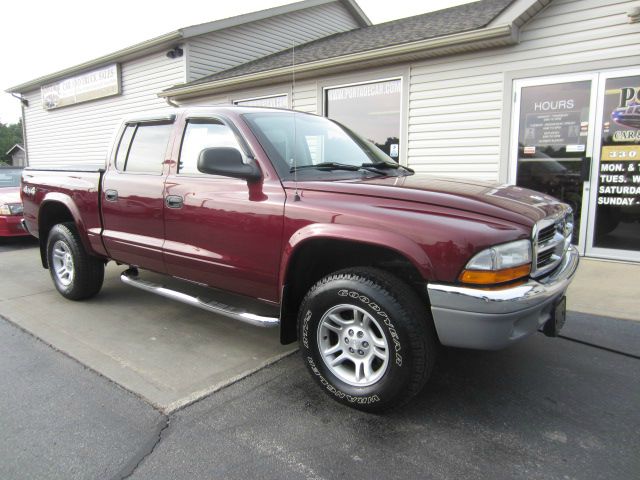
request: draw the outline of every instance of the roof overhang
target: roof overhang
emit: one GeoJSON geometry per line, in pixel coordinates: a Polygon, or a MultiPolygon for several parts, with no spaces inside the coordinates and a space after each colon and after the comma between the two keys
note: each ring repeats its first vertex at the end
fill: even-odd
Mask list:
{"type": "MultiPolygon", "coordinates": [[[[379,66],[382,60],[391,60],[395,63],[444,55],[471,51],[517,43],[518,39],[518,29],[507,24],[450,35],[350,54],[296,65],[295,70],[296,79],[300,79],[321,73],[327,73],[356,67],[379,66]]],[[[273,83],[291,78],[293,70],[292,66],[288,66],[239,76],[184,86],[175,86],[158,93],[159,97],[180,101],[182,99],[190,98],[213,92],[220,93],[240,87],[256,86],[266,83],[273,83]]]]}
{"type": "Polygon", "coordinates": [[[25,93],[62,78],[83,73],[87,71],[110,63],[126,61],[148,54],[157,52],[170,47],[183,38],[181,31],[176,31],[151,39],[112,53],[54,73],[40,77],[30,81],[17,85],[6,90],[7,93],[25,93]]]}
{"type": "Polygon", "coordinates": [[[362,26],[370,26],[371,22],[358,5],[355,0],[304,0],[275,7],[202,24],[186,27],[151,39],[63,70],[58,71],[9,88],[6,93],[25,93],[57,80],[82,73],[111,63],[127,61],[174,47],[176,43],[197,36],[206,34],[244,24],[294,12],[338,1],[344,5],[358,23],[362,26]]]}

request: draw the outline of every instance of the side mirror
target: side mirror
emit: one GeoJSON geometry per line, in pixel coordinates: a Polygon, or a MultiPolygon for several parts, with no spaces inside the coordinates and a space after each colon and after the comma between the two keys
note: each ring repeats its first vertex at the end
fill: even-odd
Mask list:
{"type": "Polygon", "coordinates": [[[223,147],[206,148],[200,152],[197,163],[197,167],[200,172],[208,174],[224,176],[252,181],[259,180],[262,176],[260,170],[254,162],[248,164],[244,163],[241,152],[235,148],[223,147]]]}

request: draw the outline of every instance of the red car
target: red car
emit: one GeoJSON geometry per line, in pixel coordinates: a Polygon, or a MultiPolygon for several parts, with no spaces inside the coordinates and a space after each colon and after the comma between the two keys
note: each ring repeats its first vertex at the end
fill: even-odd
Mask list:
{"type": "Polygon", "coordinates": [[[30,234],[25,231],[21,224],[23,212],[23,205],[20,196],[20,181],[22,169],[9,167],[10,168],[0,168],[0,237],[28,236],[30,234]]]}

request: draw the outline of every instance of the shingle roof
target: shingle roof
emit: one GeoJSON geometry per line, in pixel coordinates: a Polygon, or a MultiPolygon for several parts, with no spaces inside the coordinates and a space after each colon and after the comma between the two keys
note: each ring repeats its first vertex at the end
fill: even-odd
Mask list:
{"type": "MultiPolygon", "coordinates": [[[[396,20],[336,34],[295,47],[295,57],[297,65],[406,43],[440,37],[479,29],[486,26],[510,4],[513,0],[482,0],[476,2],[420,15],[396,20]]],[[[292,59],[292,49],[288,49],[194,81],[181,86],[194,85],[266,71],[291,65],[292,59]]]]}

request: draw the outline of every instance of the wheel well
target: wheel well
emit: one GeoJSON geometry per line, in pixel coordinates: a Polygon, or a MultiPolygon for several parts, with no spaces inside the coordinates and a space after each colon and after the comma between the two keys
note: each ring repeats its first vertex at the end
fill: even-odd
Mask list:
{"type": "Polygon", "coordinates": [[[299,306],[306,293],[318,280],[331,273],[344,268],[365,266],[378,268],[389,272],[402,279],[414,289],[421,299],[428,301],[426,290],[424,286],[425,280],[414,265],[403,255],[389,248],[363,243],[329,239],[317,239],[308,241],[295,252],[288,265],[284,283],[281,318],[281,343],[286,344],[291,343],[297,340],[297,314],[299,306]]]}
{"type": "Polygon", "coordinates": [[[48,202],[40,209],[38,221],[38,229],[41,259],[43,267],[48,268],[47,254],[46,250],[47,242],[50,230],[57,224],[70,222],[74,224],[74,219],[70,211],[64,204],[57,202],[48,202]]]}

